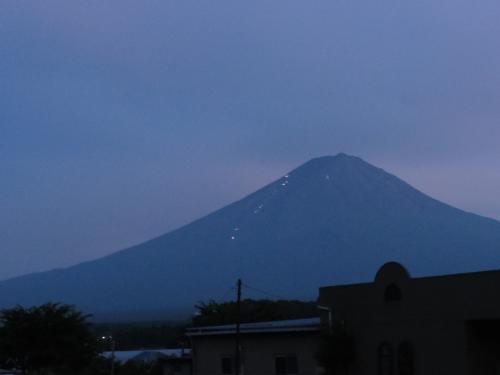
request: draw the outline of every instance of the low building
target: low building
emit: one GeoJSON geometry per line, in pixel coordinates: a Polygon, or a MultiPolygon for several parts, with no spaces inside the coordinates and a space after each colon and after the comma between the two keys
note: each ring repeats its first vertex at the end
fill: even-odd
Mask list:
{"type": "MultiPolygon", "coordinates": [[[[320,319],[318,318],[240,324],[240,375],[286,375],[290,374],[303,375],[313,375],[317,374],[316,352],[319,338],[320,326],[320,319]]],[[[195,327],[187,330],[187,334],[192,340],[193,375],[212,375],[235,374],[236,338],[236,324],[219,326],[195,327]]]]}
{"type": "Polygon", "coordinates": [[[373,282],[353,285],[332,286],[320,288],[318,303],[327,310],[322,318],[324,323],[328,324],[328,310],[333,314],[333,327],[341,325],[352,335],[356,350],[356,358],[349,370],[349,375],[449,375],[500,375],[500,271],[492,271],[432,277],[412,278],[401,264],[392,262],[384,265],[377,273],[373,282]]]}

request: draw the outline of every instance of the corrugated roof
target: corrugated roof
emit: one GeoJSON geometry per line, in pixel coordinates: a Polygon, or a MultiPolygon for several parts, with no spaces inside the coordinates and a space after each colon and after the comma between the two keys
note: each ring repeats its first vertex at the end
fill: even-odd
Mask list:
{"type": "MultiPolygon", "coordinates": [[[[320,318],[310,318],[306,319],[283,320],[275,321],[271,321],[251,323],[242,323],[240,326],[240,333],[258,333],[281,332],[289,332],[312,331],[319,330],[320,324],[320,318]]],[[[234,334],[236,331],[236,324],[232,324],[228,325],[209,326],[197,327],[193,327],[186,330],[188,336],[209,335],[234,334]]]]}

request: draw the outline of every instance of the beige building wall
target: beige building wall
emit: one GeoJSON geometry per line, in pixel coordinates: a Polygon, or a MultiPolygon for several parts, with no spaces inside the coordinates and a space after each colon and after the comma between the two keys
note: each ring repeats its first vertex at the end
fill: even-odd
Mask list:
{"type": "MultiPolygon", "coordinates": [[[[297,356],[297,375],[317,375],[317,366],[315,358],[318,342],[318,332],[312,332],[283,332],[270,334],[264,333],[250,333],[241,335],[241,358],[242,368],[241,375],[276,375],[275,358],[281,356],[297,356]]],[[[235,349],[235,335],[214,335],[212,336],[201,336],[193,337],[193,367],[194,375],[223,375],[221,362],[223,357],[234,357],[235,349]]]]}

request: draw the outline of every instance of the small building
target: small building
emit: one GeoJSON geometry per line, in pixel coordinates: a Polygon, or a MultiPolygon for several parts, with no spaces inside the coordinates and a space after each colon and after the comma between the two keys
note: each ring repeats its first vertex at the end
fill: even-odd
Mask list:
{"type": "MultiPolygon", "coordinates": [[[[319,318],[288,320],[240,324],[240,375],[313,375],[317,374],[316,354],[320,330],[320,322],[319,318]]],[[[236,336],[236,325],[226,325],[189,328],[186,333],[192,340],[193,375],[223,375],[235,374],[236,336]]]]}
{"type": "MultiPolygon", "coordinates": [[[[403,266],[393,261],[382,266],[371,283],[320,287],[318,303],[332,313],[334,327],[340,323],[353,338],[356,350],[356,358],[349,370],[349,375],[449,375],[500,375],[500,271],[491,271],[431,277],[412,278],[403,266]]],[[[326,311],[321,319],[328,325],[328,315],[326,311]]]]}

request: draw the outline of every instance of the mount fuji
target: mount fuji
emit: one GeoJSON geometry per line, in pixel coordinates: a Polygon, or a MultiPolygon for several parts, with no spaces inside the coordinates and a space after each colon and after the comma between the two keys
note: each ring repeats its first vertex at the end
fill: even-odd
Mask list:
{"type": "Polygon", "coordinates": [[[0,282],[0,305],[7,307],[17,304],[30,305],[53,301],[73,304],[87,312],[102,316],[113,313],[136,313],[150,311],[178,312],[189,311],[197,301],[219,298],[239,277],[250,284],[289,298],[316,298],[318,286],[370,281],[379,267],[392,259],[405,265],[412,276],[420,276],[495,269],[500,268],[500,222],[463,211],[440,202],[422,193],[398,178],[354,156],[339,154],[313,159],[252,194],[185,226],[139,245],[122,250],[105,257],[66,268],[22,276],[0,282]]]}

